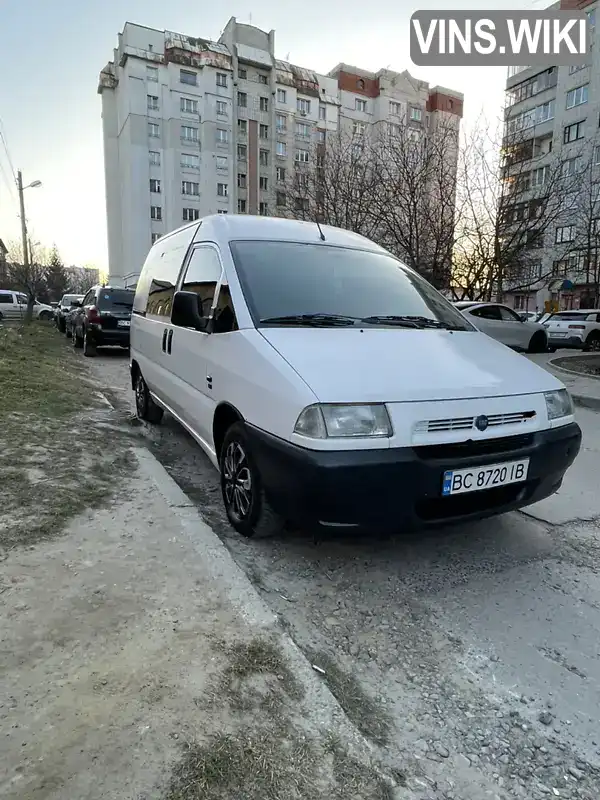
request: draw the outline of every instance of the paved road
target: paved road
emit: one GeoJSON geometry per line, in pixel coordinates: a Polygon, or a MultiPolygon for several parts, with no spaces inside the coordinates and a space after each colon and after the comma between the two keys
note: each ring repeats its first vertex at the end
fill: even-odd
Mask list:
{"type": "MultiPolygon", "coordinates": [[[[399,768],[419,777],[426,800],[470,800],[556,797],[597,799],[600,795],[600,502],[597,474],[600,463],[600,415],[581,408],[576,413],[584,431],[584,449],[558,495],[522,513],[431,534],[384,540],[348,538],[317,543],[299,534],[272,541],[249,542],[237,536],[228,525],[222,507],[216,473],[193,441],[171,420],[145,432],[149,446],[187,492],[292,632],[299,645],[337,682],[340,695],[350,714],[376,737],[378,720],[393,719],[389,752],[399,768]],[[374,699],[375,707],[366,701],[363,691],[374,699]],[[347,676],[341,684],[337,669],[347,676]]],[[[105,386],[129,403],[126,358],[101,354],[92,367],[105,386]]]]}

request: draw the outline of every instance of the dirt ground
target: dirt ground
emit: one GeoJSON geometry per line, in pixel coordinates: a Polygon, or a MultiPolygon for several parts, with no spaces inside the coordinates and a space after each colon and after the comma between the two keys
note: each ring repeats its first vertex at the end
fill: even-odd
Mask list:
{"type": "Polygon", "coordinates": [[[579,372],[585,375],[600,376],[600,355],[587,355],[585,356],[571,356],[553,359],[553,363],[560,367],[579,372]]]}

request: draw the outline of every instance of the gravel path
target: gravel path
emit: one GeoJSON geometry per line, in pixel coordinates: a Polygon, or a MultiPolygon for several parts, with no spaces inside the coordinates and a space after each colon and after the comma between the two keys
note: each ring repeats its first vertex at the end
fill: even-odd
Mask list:
{"type": "MultiPolygon", "coordinates": [[[[431,534],[385,540],[348,538],[316,542],[298,533],[273,541],[248,542],[233,533],[223,513],[216,472],[200,450],[173,420],[166,419],[160,427],[145,430],[148,445],[193,500],[306,652],[311,656],[353,720],[377,741],[385,728],[385,750],[390,761],[408,765],[410,782],[420,787],[424,800],[473,800],[558,797],[596,800],[600,795],[600,551],[598,536],[600,510],[581,521],[574,501],[568,522],[553,524],[522,513],[431,534]],[[374,722],[391,720],[389,729],[374,722]]],[[[130,404],[126,357],[102,354],[92,366],[118,404],[130,404]]],[[[598,414],[580,409],[579,418],[587,450],[600,450],[598,414]]]]}

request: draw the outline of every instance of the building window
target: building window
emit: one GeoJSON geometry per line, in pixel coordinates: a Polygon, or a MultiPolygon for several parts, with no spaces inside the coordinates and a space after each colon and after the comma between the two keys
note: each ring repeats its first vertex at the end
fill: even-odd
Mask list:
{"type": "Polygon", "coordinates": [[[159,206],[150,206],[150,215],[152,220],[158,221],[162,221],[162,208],[159,206]]]}
{"type": "Polygon", "coordinates": [[[278,114],[276,118],[276,129],[278,133],[284,133],[287,128],[287,120],[285,115],[278,114]]]}
{"type": "Polygon", "coordinates": [[[283,192],[277,192],[276,195],[276,204],[278,207],[282,207],[286,206],[287,200],[286,194],[283,192]]]}
{"type": "Polygon", "coordinates": [[[287,95],[286,90],[282,89],[277,89],[277,102],[284,104],[286,103],[286,99],[287,95]]]}
{"type": "Polygon", "coordinates": [[[238,199],[238,213],[246,213],[247,203],[248,202],[244,199],[238,199]]]}
{"type": "Polygon", "coordinates": [[[392,137],[399,137],[401,133],[401,127],[399,124],[393,123],[389,123],[388,126],[388,132],[391,138],[392,137]]]}
{"type": "Polygon", "coordinates": [[[150,192],[155,193],[161,193],[161,184],[160,180],[150,178],[149,183],[150,192]]]}
{"type": "Polygon", "coordinates": [[[367,110],[367,101],[362,99],[355,99],[355,110],[356,110],[360,112],[366,112],[367,110]]]}
{"type": "Polygon", "coordinates": [[[296,135],[302,138],[310,138],[310,125],[303,123],[296,123],[296,135]]]}
{"type": "Polygon", "coordinates": [[[309,202],[307,198],[295,198],[294,206],[296,211],[308,211],[309,207],[309,202]]]}
{"type": "Polygon", "coordinates": [[[361,136],[364,135],[365,131],[365,123],[355,121],[353,124],[353,134],[361,136]]]}
{"type": "Polygon", "coordinates": [[[197,85],[197,73],[186,70],[180,69],[180,82],[185,84],[192,85],[197,85]]]}
{"type": "Polygon", "coordinates": [[[158,240],[161,236],[161,234],[157,233],[152,233],[151,236],[151,243],[152,245],[158,241],[158,240]]]}
{"type": "Polygon", "coordinates": [[[218,144],[227,144],[229,140],[228,131],[225,129],[217,129],[216,134],[216,140],[218,144]]]}
{"type": "Polygon", "coordinates": [[[583,164],[583,160],[582,156],[578,156],[573,158],[567,159],[562,163],[561,173],[563,177],[569,177],[578,174],[582,169],[583,164]]]}
{"type": "Polygon", "coordinates": [[[596,145],[594,148],[593,155],[593,164],[595,165],[599,165],[600,163],[600,145],[596,145]]]}
{"type": "Polygon", "coordinates": [[[548,175],[549,170],[549,166],[547,165],[533,170],[531,174],[531,182],[534,187],[543,186],[546,182],[548,175]]]}
{"type": "Polygon", "coordinates": [[[278,157],[287,158],[287,146],[285,142],[277,141],[276,144],[276,154],[278,157]]]}
{"type": "Polygon", "coordinates": [[[217,183],[217,196],[220,197],[228,197],[228,185],[224,183],[217,183]]]}
{"type": "Polygon", "coordinates": [[[276,167],[276,180],[279,182],[284,182],[286,177],[286,171],[284,167],[278,167],[280,166],[276,167]]]}
{"type": "Polygon", "coordinates": [[[247,146],[242,144],[238,144],[237,147],[237,157],[239,161],[246,161],[247,159],[247,146]]]}
{"type": "Polygon", "coordinates": [[[325,144],[326,140],[326,132],[323,130],[318,130],[317,133],[317,142],[320,144],[325,144]]]}
{"type": "Polygon", "coordinates": [[[259,214],[262,215],[268,215],[268,204],[265,202],[260,202],[259,205],[259,214]]]}
{"type": "Polygon", "coordinates": [[[199,219],[199,209],[193,208],[183,208],[183,222],[191,222],[195,221],[199,219]]]}
{"type": "Polygon", "coordinates": [[[148,81],[154,82],[158,82],[158,68],[150,66],[146,66],[146,76],[148,81]]]}
{"type": "Polygon", "coordinates": [[[259,129],[259,137],[263,139],[268,139],[268,125],[262,124],[260,124],[259,129]]]}
{"type": "Polygon", "coordinates": [[[161,160],[159,151],[149,151],[149,156],[150,164],[156,166],[160,166],[161,160]]]}
{"type": "Polygon", "coordinates": [[[269,108],[269,103],[268,98],[262,97],[260,97],[259,102],[260,111],[263,112],[268,112],[269,108]]]}
{"type": "Polygon", "coordinates": [[[402,107],[401,103],[394,101],[390,101],[389,106],[389,111],[390,115],[401,116],[402,112],[402,107]]]}
{"type": "Polygon", "coordinates": [[[159,137],[160,135],[160,129],[158,124],[156,123],[148,123],[148,133],[149,137],[159,137]]]}
{"type": "Polygon", "coordinates": [[[180,166],[186,169],[199,169],[200,163],[200,157],[195,154],[191,154],[181,153],[180,166]]]}
{"type": "Polygon", "coordinates": [[[569,143],[580,139],[584,137],[584,120],[565,127],[564,132],[563,139],[564,143],[569,143]]]}
{"type": "Polygon", "coordinates": [[[577,72],[583,69],[588,65],[585,64],[573,64],[569,66],[569,75],[575,74],[577,72]]]}
{"type": "Polygon", "coordinates": [[[322,120],[326,120],[326,106],[320,103],[319,108],[319,119],[322,120]]]}
{"type": "Polygon", "coordinates": [[[197,182],[188,181],[184,180],[182,183],[182,194],[185,195],[195,196],[199,196],[200,193],[199,188],[199,183],[197,182]]]}
{"type": "Polygon", "coordinates": [[[556,227],[555,242],[556,244],[572,242],[575,238],[576,229],[574,225],[570,225],[566,226],[556,227]]]}
{"type": "Polygon", "coordinates": [[[357,89],[363,91],[365,87],[365,84],[363,79],[358,79],[357,82],[357,89]]]}
{"type": "Polygon", "coordinates": [[[268,84],[268,80],[267,76],[260,74],[258,76],[258,82],[261,84],[266,85],[268,84]]]}
{"type": "Polygon", "coordinates": [[[410,112],[410,119],[414,121],[419,121],[419,123],[422,119],[422,112],[421,108],[411,107],[410,112]]]}
{"type": "Polygon", "coordinates": [[[309,100],[302,98],[297,98],[297,111],[302,114],[310,114],[310,106],[311,104],[309,100]]]}
{"type": "Polygon", "coordinates": [[[247,135],[247,120],[243,119],[238,119],[238,133],[241,135],[247,135]]]}
{"type": "Polygon", "coordinates": [[[227,116],[227,103],[224,101],[217,101],[216,104],[216,112],[218,116],[227,116]]]}
{"type": "Polygon", "coordinates": [[[247,79],[247,69],[245,68],[238,68],[238,77],[241,79],[247,79]]]}
{"type": "Polygon", "coordinates": [[[223,209],[218,209],[217,212],[217,214],[227,214],[228,212],[227,210],[223,209]]]}
{"type": "Polygon", "coordinates": [[[269,151],[262,149],[259,152],[259,164],[262,166],[268,166],[269,162],[269,151]]]}
{"type": "Polygon", "coordinates": [[[228,168],[228,161],[227,156],[217,156],[216,159],[216,168],[220,170],[227,170],[228,168]]]}
{"type": "Polygon", "coordinates": [[[307,150],[301,149],[296,151],[295,156],[295,161],[299,163],[309,163],[309,151],[307,150]]]}
{"type": "Polygon", "coordinates": [[[227,74],[217,72],[216,75],[216,85],[219,87],[227,87],[227,74]]]}
{"type": "Polygon", "coordinates": [[[259,181],[259,188],[262,190],[267,191],[268,189],[268,178],[263,176],[260,176],[259,181]]]}
{"type": "Polygon", "coordinates": [[[247,188],[247,175],[243,173],[238,173],[237,178],[237,184],[238,188],[242,188],[243,189],[247,188]]]}
{"type": "Polygon", "coordinates": [[[184,97],[180,97],[180,112],[190,114],[198,114],[198,102],[199,101],[184,97]]]}
{"type": "Polygon", "coordinates": [[[243,92],[238,92],[237,95],[237,103],[238,107],[247,107],[247,93],[243,92]]]}
{"type": "Polygon", "coordinates": [[[583,85],[566,93],[566,108],[569,109],[588,102],[588,85],[583,85]]]}
{"type": "Polygon", "coordinates": [[[181,140],[188,142],[198,142],[198,128],[190,126],[181,125],[181,140]]]}

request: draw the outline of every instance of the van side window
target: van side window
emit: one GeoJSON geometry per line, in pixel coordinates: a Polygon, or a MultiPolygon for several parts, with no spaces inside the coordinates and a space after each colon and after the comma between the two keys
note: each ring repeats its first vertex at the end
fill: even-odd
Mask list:
{"type": "Polygon", "coordinates": [[[235,314],[233,303],[228,285],[224,283],[221,286],[216,306],[214,312],[213,333],[226,333],[238,330],[237,320],[235,314]]]}
{"type": "Polygon", "coordinates": [[[4,293],[0,293],[0,303],[5,304],[11,304],[13,303],[13,299],[12,294],[4,293]]]}
{"type": "Polygon", "coordinates": [[[172,302],[179,274],[190,244],[199,225],[187,227],[178,232],[159,239],[150,250],[145,262],[137,284],[133,310],[138,313],[157,318],[163,321],[170,319],[172,302]]]}
{"type": "Polygon", "coordinates": [[[199,310],[202,317],[209,317],[213,304],[216,288],[220,278],[222,270],[220,260],[216,252],[212,247],[200,246],[193,251],[181,287],[181,291],[193,292],[197,294],[199,299],[199,310]]]}

